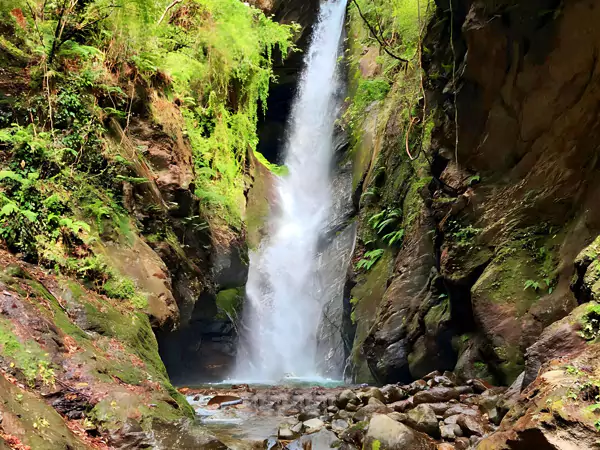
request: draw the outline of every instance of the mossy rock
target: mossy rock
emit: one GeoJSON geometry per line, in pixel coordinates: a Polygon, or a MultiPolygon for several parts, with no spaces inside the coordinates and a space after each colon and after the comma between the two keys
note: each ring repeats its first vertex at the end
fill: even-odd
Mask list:
{"type": "MultiPolygon", "coordinates": [[[[47,405],[45,401],[9,382],[0,373],[0,411],[3,417],[2,428],[5,433],[16,437],[23,443],[37,450],[50,450],[63,449],[82,450],[90,448],[69,430],[61,417],[51,406],[47,405]]],[[[0,449],[3,447],[0,440],[0,449]]]]}
{"type": "Polygon", "coordinates": [[[244,288],[234,288],[223,290],[217,293],[216,300],[216,304],[219,311],[218,318],[225,319],[229,318],[234,319],[240,316],[242,305],[243,307],[244,295],[244,288]]]}

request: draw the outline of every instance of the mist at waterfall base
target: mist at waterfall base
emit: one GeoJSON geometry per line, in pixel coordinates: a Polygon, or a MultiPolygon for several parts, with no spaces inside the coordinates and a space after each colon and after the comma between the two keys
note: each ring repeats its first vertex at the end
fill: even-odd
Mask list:
{"type": "Polygon", "coordinates": [[[285,163],[289,170],[288,174],[278,180],[276,188],[277,200],[272,207],[268,236],[256,251],[251,252],[249,272],[236,366],[232,379],[249,382],[281,383],[282,379],[328,383],[317,371],[317,331],[323,307],[324,280],[320,279],[317,260],[319,240],[322,236],[326,225],[331,219],[332,193],[331,189],[334,125],[340,106],[339,91],[341,85],[337,66],[340,53],[346,4],[346,0],[330,0],[322,3],[317,24],[315,25],[288,128],[288,137],[285,149],[285,163]]]}

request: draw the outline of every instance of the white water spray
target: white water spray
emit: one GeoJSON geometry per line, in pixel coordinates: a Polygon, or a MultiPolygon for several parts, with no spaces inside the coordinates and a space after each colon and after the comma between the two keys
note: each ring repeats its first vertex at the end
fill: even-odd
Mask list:
{"type": "Polygon", "coordinates": [[[270,219],[270,237],[262,243],[259,249],[251,254],[240,346],[234,379],[276,381],[287,375],[298,377],[318,377],[316,360],[317,342],[317,331],[324,303],[325,281],[318,278],[317,245],[330,218],[332,201],[331,180],[334,123],[340,106],[336,95],[340,87],[337,70],[346,4],[346,0],[329,0],[322,3],[320,12],[293,107],[285,153],[289,174],[277,181],[277,200],[270,219]]]}

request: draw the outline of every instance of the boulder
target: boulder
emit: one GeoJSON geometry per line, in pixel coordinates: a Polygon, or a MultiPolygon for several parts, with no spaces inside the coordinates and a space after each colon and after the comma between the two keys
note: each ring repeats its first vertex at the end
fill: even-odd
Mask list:
{"type": "Polygon", "coordinates": [[[331,430],[322,429],[312,434],[302,436],[302,437],[297,440],[290,443],[284,448],[287,450],[295,450],[312,449],[314,450],[321,449],[325,450],[335,448],[335,444],[339,442],[337,437],[331,430]]]}
{"type": "Polygon", "coordinates": [[[303,422],[304,429],[307,434],[315,433],[323,428],[324,428],[325,424],[323,421],[317,418],[314,418],[307,421],[303,422]]]}
{"type": "Polygon", "coordinates": [[[471,416],[467,415],[459,415],[457,419],[457,423],[461,428],[465,434],[465,435],[470,436],[474,435],[477,436],[482,436],[486,433],[486,429],[485,425],[482,420],[476,417],[471,416]]]}
{"type": "Polygon", "coordinates": [[[357,397],[361,400],[364,405],[368,404],[370,399],[374,398],[384,404],[386,401],[385,397],[381,390],[375,387],[372,387],[365,391],[358,392],[357,397]]]}
{"type": "Polygon", "coordinates": [[[459,399],[462,392],[457,388],[445,387],[434,387],[434,388],[417,392],[414,396],[414,404],[417,405],[423,403],[437,403],[446,402],[453,399],[459,399]]]}
{"type": "Polygon", "coordinates": [[[334,419],[331,423],[331,430],[337,434],[339,434],[343,432],[349,427],[349,423],[345,420],[339,419],[334,419]]]}
{"type": "Polygon", "coordinates": [[[341,409],[345,409],[349,402],[355,405],[359,403],[359,399],[353,391],[349,389],[346,389],[339,394],[335,402],[336,406],[341,409]]]}
{"type": "Polygon", "coordinates": [[[298,420],[301,422],[305,422],[311,419],[318,418],[320,415],[319,411],[315,410],[305,410],[307,411],[302,411],[298,416],[298,420]]]}
{"type": "Polygon", "coordinates": [[[440,426],[440,431],[441,439],[446,440],[454,441],[457,437],[461,437],[463,434],[462,430],[458,424],[445,424],[440,426]]]}
{"type": "Polygon", "coordinates": [[[404,412],[414,407],[414,399],[413,397],[409,397],[408,399],[395,402],[392,403],[388,405],[390,408],[397,412],[404,412]]]}
{"type": "Polygon", "coordinates": [[[413,428],[424,433],[426,433],[433,437],[439,437],[440,432],[436,415],[431,406],[425,404],[421,404],[408,412],[408,418],[406,423],[413,428]]]}
{"type": "Polygon", "coordinates": [[[356,422],[367,421],[375,414],[387,414],[393,411],[392,410],[380,402],[379,404],[369,404],[358,409],[358,410],[353,416],[353,420],[356,422]]]}
{"type": "Polygon", "coordinates": [[[481,415],[477,409],[460,404],[452,406],[446,410],[443,414],[444,418],[449,418],[448,417],[461,414],[466,415],[472,416],[476,416],[481,415]]]}
{"type": "Polygon", "coordinates": [[[291,428],[285,427],[280,427],[278,431],[278,438],[282,440],[292,440],[298,437],[299,434],[294,432],[291,428]]]}
{"type": "Polygon", "coordinates": [[[435,450],[436,446],[434,442],[425,435],[409,428],[401,423],[397,422],[385,415],[375,415],[369,423],[369,428],[364,440],[364,448],[371,449],[377,446],[376,442],[380,442],[378,448],[382,450],[435,450]]]}
{"type": "Polygon", "coordinates": [[[425,380],[420,379],[415,381],[409,385],[405,387],[405,389],[408,393],[408,394],[412,395],[416,394],[416,393],[424,390],[428,388],[427,383],[425,380]]]}
{"type": "Polygon", "coordinates": [[[401,388],[395,385],[387,385],[380,389],[385,398],[385,403],[393,403],[405,399],[407,396],[406,392],[401,388]]]}
{"type": "Polygon", "coordinates": [[[402,422],[403,423],[407,421],[408,417],[408,415],[404,413],[394,412],[387,414],[388,416],[389,417],[398,422],[402,422]]]}

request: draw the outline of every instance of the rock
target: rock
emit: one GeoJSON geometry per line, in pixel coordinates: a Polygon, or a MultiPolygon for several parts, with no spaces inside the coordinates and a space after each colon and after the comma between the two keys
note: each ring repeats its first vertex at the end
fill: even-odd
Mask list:
{"type": "Polygon", "coordinates": [[[420,404],[408,412],[407,424],[418,431],[428,434],[433,437],[438,437],[440,432],[437,417],[431,406],[424,404],[420,404]]]}
{"type": "Polygon", "coordinates": [[[319,411],[315,410],[308,410],[301,412],[298,416],[298,420],[301,422],[305,422],[311,419],[318,418],[320,415],[319,411]]]}
{"type": "Polygon", "coordinates": [[[298,437],[298,434],[291,430],[291,429],[287,427],[283,427],[278,429],[278,438],[282,440],[292,440],[298,437]]]}
{"type": "Polygon", "coordinates": [[[332,421],[331,426],[332,431],[336,433],[337,434],[339,434],[346,430],[349,426],[348,422],[344,420],[340,419],[336,419],[332,421]]]}
{"type": "Polygon", "coordinates": [[[307,434],[315,433],[323,428],[324,428],[325,424],[323,421],[317,418],[314,418],[303,422],[304,429],[307,434]]]}
{"type": "Polygon", "coordinates": [[[381,406],[385,407],[385,403],[381,401],[374,397],[373,397],[371,398],[370,398],[367,404],[371,406],[376,406],[381,407],[381,406]]]}
{"type": "Polygon", "coordinates": [[[390,408],[397,412],[403,412],[410,409],[414,407],[414,399],[413,397],[409,397],[408,399],[395,402],[388,405],[390,408]]]}
{"type": "Polygon", "coordinates": [[[321,449],[325,450],[335,448],[335,444],[339,440],[333,432],[325,429],[320,430],[311,434],[303,436],[297,440],[290,443],[284,448],[287,450],[295,450],[312,449],[314,450],[321,449]]]}
{"type": "Polygon", "coordinates": [[[431,381],[432,381],[433,386],[437,386],[437,385],[445,387],[453,387],[455,384],[451,379],[445,376],[437,376],[430,380],[431,381]]]}
{"type": "Polygon", "coordinates": [[[457,419],[457,423],[462,429],[464,431],[465,435],[470,436],[474,435],[479,436],[483,436],[486,431],[484,426],[482,422],[477,418],[472,416],[461,414],[457,419]]]}
{"type": "Polygon", "coordinates": [[[340,410],[335,414],[333,418],[336,419],[348,420],[351,419],[353,414],[352,413],[342,409],[343,410],[340,410]]]}
{"type": "Polygon", "coordinates": [[[340,393],[335,402],[336,406],[341,409],[345,409],[349,402],[356,405],[359,403],[359,399],[353,391],[348,388],[340,393]]]}
{"type": "Polygon", "coordinates": [[[460,416],[458,413],[457,415],[453,415],[446,418],[444,418],[444,424],[452,425],[453,424],[457,424],[458,419],[460,416]]]}
{"type": "Polygon", "coordinates": [[[441,372],[436,370],[436,371],[431,372],[424,376],[423,379],[423,380],[428,381],[438,376],[441,376],[441,372]]]}
{"type": "Polygon", "coordinates": [[[423,405],[428,405],[434,411],[436,415],[441,416],[450,408],[455,405],[449,403],[443,402],[445,403],[426,403],[423,405]]]}
{"type": "Polygon", "coordinates": [[[404,422],[408,419],[408,415],[404,413],[394,412],[387,414],[388,416],[389,417],[398,422],[404,422]]]}
{"type": "Polygon", "coordinates": [[[475,448],[480,441],[481,441],[481,438],[482,437],[473,435],[469,439],[471,447],[475,448]]]}
{"type": "Polygon", "coordinates": [[[492,385],[481,379],[473,379],[467,381],[467,385],[472,386],[473,389],[475,393],[479,393],[480,394],[493,387],[492,385]]]}
{"type": "MultiPolygon", "coordinates": [[[[353,416],[353,420],[356,422],[367,421],[375,414],[386,414],[392,412],[392,410],[383,404],[379,402],[379,404],[369,404],[358,409],[358,410],[353,416]]],[[[373,400],[377,401],[374,399],[370,399],[373,400]]]]}
{"type": "Polygon", "coordinates": [[[443,415],[445,418],[456,415],[462,414],[472,416],[478,416],[480,415],[479,411],[475,409],[461,404],[457,404],[447,409],[443,415]]]}
{"type": "Polygon", "coordinates": [[[351,412],[355,412],[357,411],[359,407],[357,404],[349,403],[346,406],[345,410],[351,412]]]}
{"type": "Polygon", "coordinates": [[[508,389],[503,394],[499,405],[503,412],[506,412],[514,406],[517,402],[520,396],[523,387],[525,372],[522,372],[508,389]]]}
{"type": "Polygon", "coordinates": [[[406,392],[399,387],[395,385],[387,385],[380,389],[385,398],[385,403],[393,403],[405,399],[407,396],[406,392]]]}
{"type": "Polygon", "coordinates": [[[466,450],[470,447],[470,442],[468,438],[464,437],[460,437],[455,439],[454,445],[456,449],[457,450],[466,450]]]}
{"type": "Polygon", "coordinates": [[[296,423],[298,424],[293,425],[290,429],[295,435],[299,435],[301,434],[304,427],[303,423],[301,422],[296,423]]]}
{"type": "Polygon", "coordinates": [[[455,446],[451,444],[447,443],[442,443],[437,445],[437,450],[455,450],[455,446]]]}
{"type": "Polygon", "coordinates": [[[435,403],[446,402],[453,399],[459,399],[461,393],[458,388],[440,387],[434,387],[434,388],[416,393],[414,396],[414,404],[417,405],[423,403],[435,403]]]}
{"type": "Polygon", "coordinates": [[[406,390],[410,395],[414,395],[418,392],[422,391],[427,388],[427,384],[426,381],[422,380],[417,380],[410,384],[410,385],[406,386],[406,390]]]}
{"type": "Polygon", "coordinates": [[[364,448],[367,449],[375,448],[374,443],[379,441],[379,450],[434,450],[436,447],[433,441],[425,435],[411,429],[401,423],[397,422],[385,415],[375,415],[369,423],[369,428],[364,440],[364,448]]]}
{"type": "Polygon", "coordinates": [[[491,391],[487,391],[479,397],[478,401],[479,407],[482,413],[486,414],[491,422],[497,425],[501,422],[502,416],[498,410],[497,406],[500,402],[500,396],[495,394],[487,394],[491,391]]]}
{"type": "Polygon", "coordinates": [[[329,413],[336,414],[339,410],[339,408],[333,405],[327,407],[327,412],[329,413]]]}
{"type": "Polygon", "coordinates": [[[369,403],[369,400],[373,398],[379,401],[384,404],[386,400],[381,390],[375,387],[371,387],[366,391],[357,393],[357,396],[365,405],[369,403]]]}
{"type": "Polygon", "coordinates": [[[457,424],[445,424],[440,426],[441,439],[446,440],[454,441],[458,437],[462,436],[463,434],[461,427],[457,424]]]}
{"type": "Polygon", "coordinates": [[[368,429],[369,422],[363,421],[365,422],[360,422],[350,427],[339,436],[343,441],[354,445],[362,449],[363,445],[364,438],[368,429]]]}

